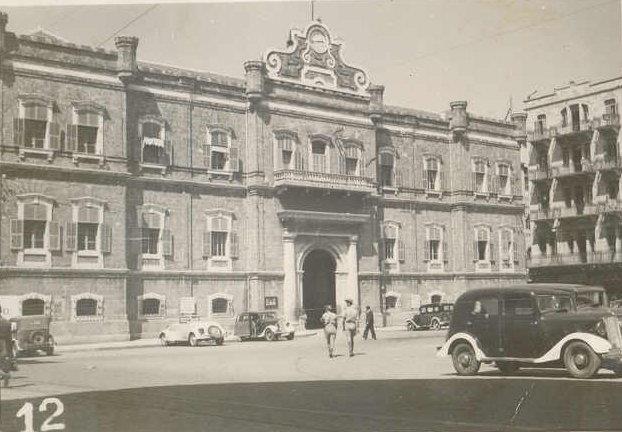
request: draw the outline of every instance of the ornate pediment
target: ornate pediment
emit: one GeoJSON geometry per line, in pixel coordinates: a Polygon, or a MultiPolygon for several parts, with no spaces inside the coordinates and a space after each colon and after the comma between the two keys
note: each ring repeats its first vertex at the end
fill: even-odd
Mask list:
{"type": "Polygon", "coordinates": [[[291,31],[287,49],[283,51],[271,50],[266,53],[265,60],[268,76],[273,79],[356,94],[366,95],[369,84],[369,80],[365,71],[346,64],[342,56],[342,43],[332,39],[328,29],[322,23],[312,22],[305,31],[295,30],[291,31]]]}

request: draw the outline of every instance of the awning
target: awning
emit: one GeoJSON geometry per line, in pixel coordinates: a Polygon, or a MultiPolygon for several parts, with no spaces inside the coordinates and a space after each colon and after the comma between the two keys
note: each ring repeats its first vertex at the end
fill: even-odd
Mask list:
{"type": "Polygon", "coordinates": [[[164,142],[162,139],[153,137],[143,137],[142,141],[144,146],[145,145],[157,147],[164,148],[164,142]]]}

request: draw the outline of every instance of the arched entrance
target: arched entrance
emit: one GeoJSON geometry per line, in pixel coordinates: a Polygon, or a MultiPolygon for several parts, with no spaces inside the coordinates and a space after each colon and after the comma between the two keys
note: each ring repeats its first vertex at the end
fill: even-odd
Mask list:
{"type": "Polygon", "coordinates": [[[305,259],[303,265],[303,308],[307,316],[307,329],[321,328],[322,326],[320,319],[322,314],[323,307],[328,304],[336,308],[335,274],[336,264],[332,255],[324,250],[316,249],[309,253],[305,259]]]}

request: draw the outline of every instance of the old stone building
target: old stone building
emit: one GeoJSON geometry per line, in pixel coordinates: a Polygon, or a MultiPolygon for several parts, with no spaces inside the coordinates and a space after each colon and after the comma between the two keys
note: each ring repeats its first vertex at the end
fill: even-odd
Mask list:
{"type": "Polygon", "coordinates": [[[529,204],[533,233],[529,265],[531,279],[535,281],[554,281],[595,284],[605,286],[614,295],[621,296],[622,233],[620,229],[620,174],[622,166],[620,156],[620,125],[618,103],[622,97],[622,77],[597,81],[572,82],[545,93],[535,93],[524,102],[534,131],[529,134],[529,179],[531,184],[529,204]]]}
{"type": "Polygon", "coordinates": [[[525,139],[525,117],[517,113],[512,124],[469,114],[466,102],[452,102],[447,113],[437,114],[383,104],[383,86],[372,84],[366,71],[344,63],[341,45],[321,22],[313,22],[303,31],[291,31],[286,49],[268,51],[262,60],[244,62],[244,80],[138,61],[138,39],[118,36],[115,52],[73,44],[45,31],[19,36],[6,31],[7,17],[3,14],[0,29],[1,71],[0,164],[2,171],[0,300],[23,314],[51,314],[56,340],[80,342],[152,336],[168,322],[193,314],[231,325],[237,312],[274,309],[298,325],[317,326],[318,310],[325,304],[341,305],[344,298],[352,297],[357,305],[369,305],[390,324],[399,324],[423,303],[449,301],[468,288],[524,281],[525,274],[519,141],[525,139]]]}

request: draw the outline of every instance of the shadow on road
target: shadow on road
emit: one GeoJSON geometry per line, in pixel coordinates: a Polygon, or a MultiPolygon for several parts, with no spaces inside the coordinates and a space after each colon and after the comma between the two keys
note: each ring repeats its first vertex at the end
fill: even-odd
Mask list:
{"type": "MultiPolygon", "coordinates": [[[[380,430],[421,431],[588,430],[619,429],[622,424],[622,414],[618,402],[622,397],[622,385],[606,381],[508,378],[500,380],[485,374],[474,379],[438,379],[292,382],[154,387],[102,392],[77,393],[58,396],[65,408],[63,419],[67,430],[102,431],[130,430],[135,431],[271,431],[376,431],[380,430]]],[[[25,400],[2,402],[2,419],[0,425],[1,431],[22,431],[23,425],[15,415],[25,400]]],[[[37,405],[42,398],[29,401],[37,405]]]]}

